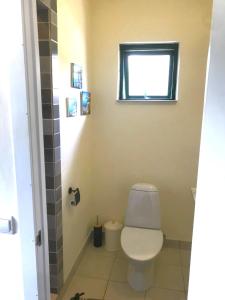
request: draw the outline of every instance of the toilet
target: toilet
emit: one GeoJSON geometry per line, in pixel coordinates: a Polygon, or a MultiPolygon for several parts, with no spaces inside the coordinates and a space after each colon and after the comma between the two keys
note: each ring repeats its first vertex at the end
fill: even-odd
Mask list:
{"type": "Polygon", "coordinates": [[[159,191],[155,186],[151,184],[140,183],[132,186],[129,194],[127,211],[126,209],[125,223],[121,233],[121,246],[125,254],[129,260],[127,279],[130,286],[137,291],[144,291],[153,285],[154,277],[154,260],[162,248],[163,242],[163,234],[160,228],[160,214],[159,191]]]}

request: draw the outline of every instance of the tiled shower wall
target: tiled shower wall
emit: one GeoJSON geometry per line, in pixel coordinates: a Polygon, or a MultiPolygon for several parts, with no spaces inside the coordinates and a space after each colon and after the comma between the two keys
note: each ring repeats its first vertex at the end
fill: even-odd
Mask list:
{"type": "Polygon", "coordinates": [[[61,165],[60,142],[60,123],[58,87],[58,55],[57,32],[57,0],[37,0],[37,8],[38,28],[40,61],[41,81],[42,105],[42,109],[44,136],[45,169],[46,183],[47,206],[48,224],[49,246],[50,278],[51,293],[59,293],[63,283],[63,248],[62,225],[62,202],[61,179],[61,165]]]}

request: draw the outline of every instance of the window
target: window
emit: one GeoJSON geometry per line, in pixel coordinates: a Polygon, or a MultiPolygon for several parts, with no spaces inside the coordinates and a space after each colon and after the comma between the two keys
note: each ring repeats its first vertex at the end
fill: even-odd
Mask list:
{"type": "Polygon", "coordinates": [[[137,100],[141,101],[164,100],[175,100],[176,96],[177,75],[178,57],[178,53],[179,43],[162,43],[160,44],[153,43],[149,44],[120,44],[120,72],[119,95],[119,100],[137,100]]]}

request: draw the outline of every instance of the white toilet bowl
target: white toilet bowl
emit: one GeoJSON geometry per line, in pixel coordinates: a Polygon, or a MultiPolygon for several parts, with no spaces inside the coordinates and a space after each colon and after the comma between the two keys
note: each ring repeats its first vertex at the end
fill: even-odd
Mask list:
{"type": "Polygon", "coordinates": [[[142,291],[146,290],[153,285],[154,277],[154,258],[157,256],[161,249],[163,244],[163,234],[160,228],[160,216],[159,193],[158,189],[154,185],[142,183],[132,185],[128,200],[128,206],[126,211],[125,224],[121,234],[121,245],[124,252],[129,259],[128,275],[128,282],[132,288],[138,291],[142,291]]]}
{"type": "Polygon", "coordinates": [[[163,234],[161,230],[156,230],[141,228],[127,227],[127,226],[123,228],[121,235],[121,245],[124,252],[127,256],[129,258],[129,262],[127,278],[129,283],[131,287],[137,291],[142,291],[146,290],[153,285],[154,275],[154,259],[160,251],[162,247],[163,243],[163,234]]]}

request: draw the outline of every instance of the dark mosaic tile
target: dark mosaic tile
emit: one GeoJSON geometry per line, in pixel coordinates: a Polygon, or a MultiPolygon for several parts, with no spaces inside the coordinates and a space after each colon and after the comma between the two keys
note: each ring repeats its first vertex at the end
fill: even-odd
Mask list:
{"type": "Polygon", "coordinates": [[[51,24],[50,27],[50,38],[52,41],[56,41],[57,43],[57,27],[55,25],[51,24]]]}
{"type": "Polygon", "coordinates": [[[49,240],[58,240],[61,236],[62,238],[62,226],[58,226],[57,228],[53,229],[48,229],[48,232],[49,240]]]}
{"type": "Polygon", "coordinates": [[[55,200],[57,201],[61,199],[62,197],[62,188],[60,185],[55,191],[55,200]]]}
{"type": "Polygon", "coordinates": [[[37,0],[36,2],[37,6],[37,10],[49,10],[49,8],[50,6],[48,7],[46,4],[48,4],[43,2],[47,2],[48,1],[49,3],[49,6],[50,4],[50,0],[46,0],[47,1],[43,0],[37,0]]]}
{"type": "Polygon", "coordinates": [[[55,156],[55,161],[57,161],[61,160],[61,148],[59,147],[57,148],[55,148],[55,154],[54,152],[55,156]]]}
{"type": "MultiPolygon", "coordinates": [[[[50,215],[57,215],[61,212],[62,208],[62,201],[61,199],[56,202],[52,203],[47,203],[47,214],[50,215]]],[[[58,220],[58,225],[59,223],[61,224],[58,220]]]]}
{"type": "Polygon", "coordinates": [[[55,176],[54,172],[55,174],[55,163],[51,163],[53,162],[49,163],[45,163],[45,175],[48,176],[53,177],[55,176]]]}
{"type": "Polygon", "coordinates": [[[51,104],[52,102],[52,90],[50,89],[42,89],[41,91],[42,103],[47,103],[51,104]]]}
{"type": "MultiPolygon", "coordinates": [[[[42,104],[42,111],[43,119],[52,119],[53,117],[53,106],[50,104],[42,104]]],[[[53,124],[52,125],[53,127],[53,124]]]]}
{"type": "Polygon", "coordinates": [[[63,272],[61,269],[60,272],[56,275],[58,276],[50,275],[50,281],[51,291],[52,293],[52,289],[57,289],[58,293],[60,291],[63,285],[63,272]]]}
{"type": "Polygon", "coordinates": [[[56,12],[57,12],[57,0],[51,0],[51,9],[56,12]]]}
{"type": "Polygon", "coordinates": [[[47,189],[46,192],[46,197],[47,203],[55,202],[56,200],[54,199],[56,199],[55,195],[56,191],[53,189],[47,189]]]}
{"type": "Polygon", "coordinates": [[[56,162],[60,160],[61,158],[61,152],[60,147],[56,147],[58,148],[47,149],[46,148],[44,152],[45,154],[45,162],[56,162]]]}
{"type": "Polygon", "coordinates": [[[57,253],[51,253],[50,251],[49,256],[49,263],[52,264],[57,264],[57,253]]]}
{"type": "Polygon", "coordinates": [[[40,56],[50,56],[50,42],[48,41],[39,41],[39,52],[40,56]]]}
{"type": "Polygon", "coordinates": [[[60,131],[60,119],[56,119],[55,121],[54,119],[54,134],[61,132],[60,131]]]}
{"type": "Polygon", "coordinates": [[[41,56],[40,59],[40,67],[41,73],[51,73],[51,61],[50,56],[41,56]]]}
{"type": "Polygon", "coordinates": [[[54,105],[53,108],[53,117],[54,119],[58,119],[60,117],[59,110],[59,105],[54,105]]]}
{"type": "Polygon", "coordinates": [[[49,189],[55,189],[60,186],[61,186],[61,174],[58,175],[54,177],[48,176],[46,176],[46,188],[49,189]]]}
{"type": "Polygon", "coordinates": [[[51,0],[38,0],[41,2],[49,8],[51,8],[51,0]]]}
{"type": "Polygon", "coordinates": [[[51,12],[51,23],[57,26],[57,15],[52,9],[51,12]]]}
{"type": "Polygon", "coordinates": [[[45,158],[45,162],[53,162],[55,161],[54,156],[55,158],[54,149],[45,149],[44,152],[45,158]]]}
{"type": "Polygon", "coordinates": [[[54,163],[54,176],[62,175],[61,174],[61,161],[58,161],[54,163]]]}
{"type": "Polygon", "coordinates": [[[56,134],[60,132],[60,120],[58,119],[55,120],[51,119],[43,119],[43,127],[44,135],[52,135],[56,134]]]}
{"type": "Polygon", "coordinates": [[[49,22],[50,20],[49,10],[48,9],[38,8],[37,11],[37,18],[38,22],[49,22]]]}
{"type": "MultiPolygon", "coordinates": [[[[49,252],[57,252],[63,245],[63,238],[62,236],[57,240],[49,240],[49,252]]],[[[59,266],[61,265],[59,264],[58,264],[59,266]]]]}
{"type": "Polygon", "coordinates": [[[59,147],[60,145],[60,134],[58,133],[59,134],[51,135],[44,135],[44,147],[47,148],[52,148],[59,147]]]}
{"type": "Polygon", "coordinates": [[[61,201],[62,195],[62,189],[60,185],[58,188],[54,189],[47,189],[46,192],[47,204],[50,203],[54,203],[58,201],[61,201]]]}
{"type": "Polygon", "coordinates": [[[58,290],[62,290],[61,289],[63,286],[64,281],[63,280],[63,269],[61,269],[61,270],[57,277],[57,282],[58,290]]]}
{"type": "Polygon", "coordinates": [[[54,148],[60,146],[60,134],[55,134],[54,137],[54,148]]]}
{"type": "Polygon", "coordinates": [[[44,135],[52,135],[54,132],[54,120],[50,119],[43,119],[43,129],[44,135]]]}
{"type": "MultiPolygon", "coordinates": [[[[49,40],[50,38],[50,25],[49,23],[38,23],[38,36],[39,40],[49,40]]],[[[51,25],[51,26],[55,26],[53,25],[51,25]]]]}
{"type": "Polygon", "coordinates": [[[48,229],[52,229],[56,228],[57,224],[56,223],[56,216],[54,215],[48,215],[47,217],[48,225],[48,229]]]}
{"type": "Polygon", "coordinates": [[[55,188],[59,187],[60,185],[61,187],[61,174],[60,174],[56,176],[55,179],[55,188]]]}
{"type": "Polygon", "coordinates": [[[56,245],[57,245],[57,249],[58,251],[61,247],[63,250],[63,236],[62,236],[57,240],[56,245]]]}
{"type": "Polygon", "coordinates": [[[51,276],[57,276],[58,272],[59,274],[58,265],[56,264],[51,264],[49,265],[50,271],[51,276]]]}
{"type": "Polygon", "coordinates": [[[49,252],[56,252],[57,250],[57,242],[53,240],[54,241],[50,240],[48,242],[49,248],[49,252]]]}
{"type": "Polygon", "coordinates": [[[54,181],[55,183],[54,177],[46,176],[46,189],[54,189],[55,187],[54,181]]]}
{"type": "Polygon", "coordinates": [[[50,89],[52,88],[52,84],[51,75],[50,73],[41,73],[41,88],[44,89],[50,89]]]}

